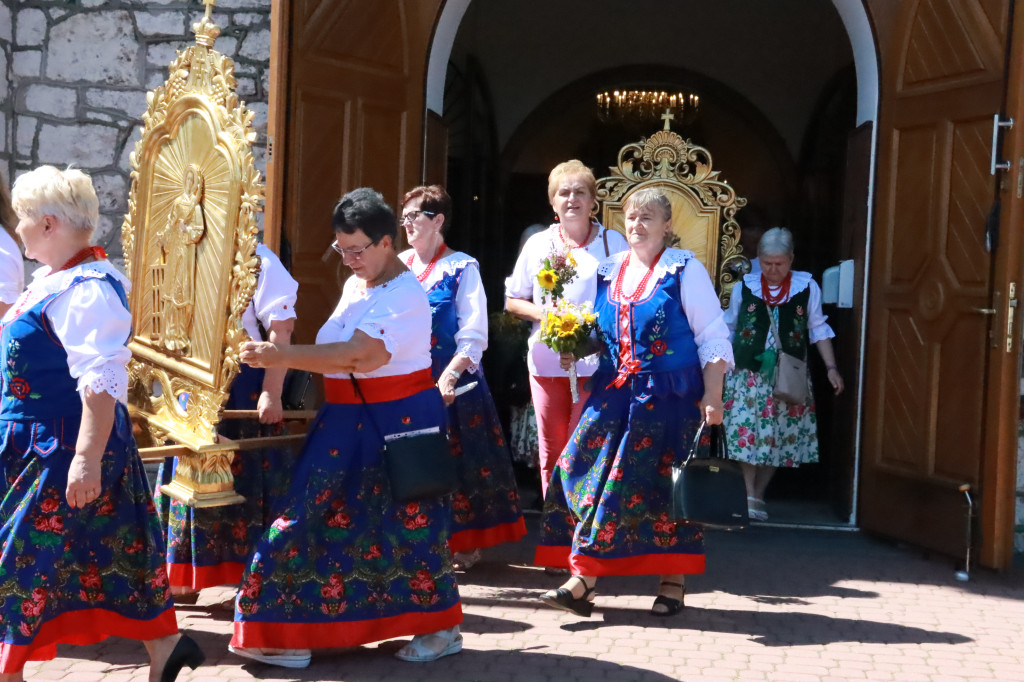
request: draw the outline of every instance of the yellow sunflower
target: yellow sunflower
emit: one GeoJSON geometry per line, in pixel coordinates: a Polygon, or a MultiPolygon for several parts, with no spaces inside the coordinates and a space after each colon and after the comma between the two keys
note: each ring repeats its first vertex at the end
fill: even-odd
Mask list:
{"type": "Polygon", "coordinates": [[[564,317],[560,318],[558,325],[558,333],[559,337],[565,338],[573,336],[576,332],[579,325],[577,320],[573,314],[566,314],[564,317]]]}
{"type": "Polygon", "coordinates": [[[542,269],[537,275],[537,279],[542,288],[550,291],[554,289],[560,279],[552,269],[542,269]]]}

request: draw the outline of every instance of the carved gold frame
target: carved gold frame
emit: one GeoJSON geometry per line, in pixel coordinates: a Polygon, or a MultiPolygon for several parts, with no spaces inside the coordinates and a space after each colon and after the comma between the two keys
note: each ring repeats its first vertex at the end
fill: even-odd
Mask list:
{"type": "Polygon", "coordinates": [[[616,166],[608,168],[612,174],[597,181],[597,199],[600,204],[602,225],[624,233],[623,205],[630,194],[642,188],[657,188],[662,190],[672,203],[672,228],[678,239],[678,247],[694,251],[697,258],[704,264],[716,285],[723,308],[728,306],[732,288],[739,277],[749,269],[749,261],[739,253],[740,226],[735,220],[736,212],[748,203],[726,182],[720,179],[720,171],[712,169],[712,156],[706,148],[696,145],[670,130],[666,121],[665,129],[620,148],[616,166]]]}
{"type": "Polygon", "coordinates": [[[234,491],[230,465],[235,447],[218,441],[216,427],[239,366],[239,349],[247,337],[240,319],[255,290],[258,273],[256,212],[260,210],[264,189],[251,152],[253,115],[235,95],[234,61],[211,48],[221,30],[209,20],[214,0],[204,0],[206,15],[193,26],[197,43],[178,53],[164,85],[148,93],[142,136],[130,157],[132,170],[128,210],[121,230],[126,272],[133,283],[130,299],[134,330],[129,346],[134,356],[129,364],[129,400],[133,415],[141,428],[140,443],[160,445],[170,440],[188,449],[180,455],[173,483],[161,487],[164,493],[195,506],[212,506],[242,501],[234,491]]]}

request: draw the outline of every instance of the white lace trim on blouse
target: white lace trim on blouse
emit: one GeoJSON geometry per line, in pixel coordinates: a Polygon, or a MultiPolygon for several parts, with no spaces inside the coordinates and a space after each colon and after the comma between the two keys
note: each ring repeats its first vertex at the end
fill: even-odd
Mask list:
{"type": "MultiPolygon", "coordinates": [[[[790,288],[789,299],[800,293],[809,287],[812,280],[812,276],[809,272],[799,271],[791,271],[792,277],[790,288]]],[[[759,298],[763,298],[761,287],[761,273],[744,274],[743,280],[743,284],[754,295],[759,298]]]]}

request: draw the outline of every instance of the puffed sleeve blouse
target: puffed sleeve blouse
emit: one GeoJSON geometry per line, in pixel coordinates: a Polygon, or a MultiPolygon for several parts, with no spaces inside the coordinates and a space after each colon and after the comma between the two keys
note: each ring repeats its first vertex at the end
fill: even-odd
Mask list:
{"type": "Polygon", "coordinates": [[[268,330],[272,322],[283,320],[294,319],[298,284],[273,252],[262,243],[257,245],[256,254],[261,259],[261,267],[252,301],[243,314],[242,323],[249,337],[259,341],[261,337],[257,320],[268,330]]]}
{"type": "MultiPolygon", "coordinates": [[[[388,363],[370,372],[356,374],[356,378],[404,375],[430,367],[431,312],[426,294],[414,275],[408,270],[388,282],[375,287],[366,287],[365,282],[354,276],[346,280],[340,301],[331,316],[318,332],[316,343],[321,344],[349,341],[356,330],[383,341],[392,358],[388,363]]],[[[324,375],[330,378],[349,378],[347,373],[324,375]]]]}
{"type": "Polygon", "coordinates": [[[128,380],[127,365],[132,353],[127,346],[132,327],[131,315],[112,286],[104,278],[108,276],[119,282],[127,295],[131,284],[107,259],[75,266],[52,274],[46,265],[34,272],[32,282],[8,313],[8,318],[18,310],[30,307],[52,294],[58,294],[46,308],[45,314],[57,338],[66,352],[70,376],[77,381],[77,390],[84,397],[85,389],[90,388],[94,393],[105,392],[126,405],[128,380]],[[76,284],[78,278],[85,278],[76,284]]]}

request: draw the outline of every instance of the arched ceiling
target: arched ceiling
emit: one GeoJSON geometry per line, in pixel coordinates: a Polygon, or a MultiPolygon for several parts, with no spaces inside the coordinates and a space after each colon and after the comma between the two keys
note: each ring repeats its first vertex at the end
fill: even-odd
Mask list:
{"type": "MultiPolygon", "coordinates": [[[[499,146],[503,146],[525,118],[538,104],[567,84],[597,72],[628,65],[655,64],[682,68],[719,81],[748,99],[775,126],[793,154],[797,153],[816,103],[830,79],[853,62],[853,51],[842,21],[832,2],[815,0],[545,0],[540,2],[517,0],[484,0],[469,3],[459,24],[451,55],[455,62],[471,53],[480,65],[493,100],[499,146]]],[[[465,0],[454,2],[464,8],[465,0]]]]}

